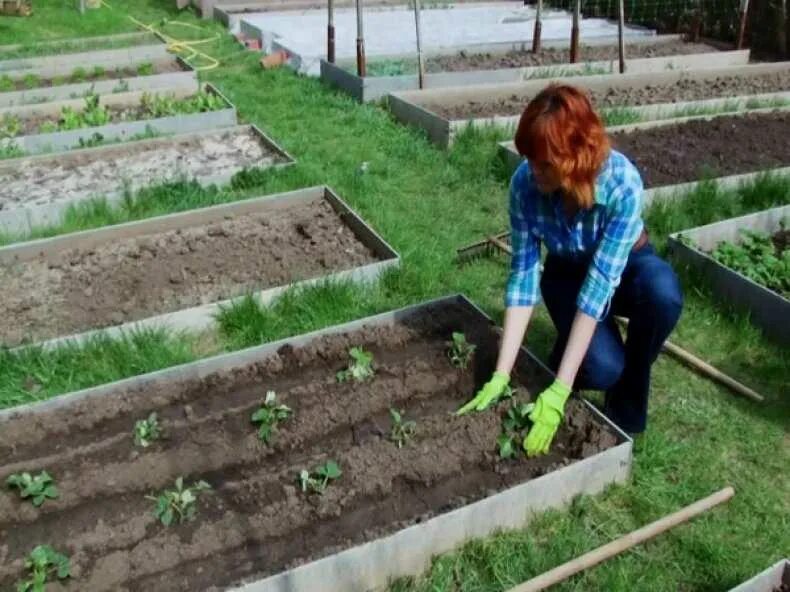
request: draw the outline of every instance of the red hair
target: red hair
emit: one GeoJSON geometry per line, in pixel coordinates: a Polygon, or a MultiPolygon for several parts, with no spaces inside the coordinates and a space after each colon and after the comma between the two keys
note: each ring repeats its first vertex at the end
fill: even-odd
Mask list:
{"type": "Polygon", "coordinates": [[[515,137],[515,144],[518,152],[529,160],[549,163],[560,173],[563,194],[579,208],[588,209],[594,204],[595,179],[610,150],[610,142],[600,119],[594,110],[590,100],[584,92],[571,85],[551,84],[530,101],[520,119],[515,137]]]}

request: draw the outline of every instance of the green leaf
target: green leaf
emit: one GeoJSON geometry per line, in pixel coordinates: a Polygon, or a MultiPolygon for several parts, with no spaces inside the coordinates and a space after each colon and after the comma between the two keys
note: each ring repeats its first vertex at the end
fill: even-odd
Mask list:
{"type": "Polygon", "coordinates": [[[338,464],[334,461],[328,461],[325,466],[325,476],[331,479],[335,479],[341,476],[342,472],[338,464]]]}
{"type": "Polygon", "coordinates": [[[173,523],[174,513],[172,508],[168,507],[161,516],[161,521],[165,526],[169,526],[173,523]]]}

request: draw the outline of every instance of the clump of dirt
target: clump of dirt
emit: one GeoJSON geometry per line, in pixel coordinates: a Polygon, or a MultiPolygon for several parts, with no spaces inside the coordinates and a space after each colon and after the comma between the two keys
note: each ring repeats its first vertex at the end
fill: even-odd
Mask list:
{"type": "MultiPolygon", "coordinates": [[[[635,106],[664,103],[670,103],[784,91],[790,87],[790,70],[781,72],[748,77],[742,76],[722,76],[711,79],[701,80],[682,79],[673,84],[660,84],[631,88],[622,88],[612,87],[603,91],[590,91],[589,94],[597,109],[621,106],[635,106]]],[[[439,103],[428,103],[421,106],[449,120],[462,120],[489,117],[500,115],[520,115],[533,96],[514,94],[510,97],[488,101],[473,101],[452,105],[443,105],[439,103]]]]}
{"type": "Polygon", "coordinates": [[[368,263],[377,260],[326,201],[319,199],[299,206],[235,217],[224,221],[126,239],[115,240],[89,249],[70,249],[60,253],[0,269],[0,342],[10,346],[18,345],[27,339],[36,341],[119,324],[173,311],[214,302],[368,263]]]}
{"type": "MultiPolygon", "coordinates": [[[[468,305],[458,304],[435,305],[422,314],[389,327],[373,327],[315,339],[301,347],[286,346],[253,362],[198,378],[149,381],[38,413],[22,412],[3,424],[0,433],[0,475],[27,469],[46,470],[57,480],[60,498],[37,509],[11,495],[0,494],[0,588],[10,587],[23,571],[23,559],[34,545],[45,542],[72,557],[72,577],[61,586],[67,592],[114,592],[118,590],[219,591],[245,580],[260,578],[393,532],[552,471],[617,444],[616,436],[583,402],[572,398],[550,453],[541,458],[500,460],[495,447],[507,401],[487,412],[458,417],[453,413],[493,371],[498,340],[488,323],[468,305]],[[148,494],[170,487],[179,475],[189,484],[203,478],[214,488],[199,499],[196,520],[167,529],[156,521],[148,494]],[[294,414],[277,428],[269,445],[262,444],[250,419],[270,389],[294,414]],[[298,485],[299,470],[314,468],[330,459],[337,461],[343,473],[321,496],[302,493],[298,485]],[[347,365],[351,346],[360,346],[373,353],[375,376],[366,382],[338,383],[334,374],[347,365]],[[156,410],[167,437],[144,449],[135,448],[132,436],[134,422],[156,410]],[[446,343],[453,331],[462,331],[478,348],[468,370],[459,370],[449,363],[446,343]],[[402,448],[390,439],[389,408],[402,409],[405,417],[416,422],[416,436],[402,448]]],[[[520,362],[516,380],[519,400],[533,399],[553,378],[526,355],[520,362]]]]}
{"type": "MultiPolygon", "coordinates": [[[[463,51],[451,56],[438,56],[429,58],[426,63],[427,72],[449,72],[528,67],[551,65],[568,64],[570,60],[569,49],[546,48],[536,54],[530,51],[512,51],[505,53],[472,53],[463,51]]],[[[629,45],[627,49],[629,59],[660,57],[715,52],[718,48],[702,43],[689,43],[678,40],[673,40],[662,43],[646,45],[638,44],[629,45]]],[[[579,58],[583,61],[601,61],[618,59],[618,45],[594,46],[581,45],[579,58]]]]}
{"type": "Polygon", "coordinates": [[[744,173],[779,167],[790,166],[790,112],[717,117],[710,120],[696,120],[665,126],[612,135],[614,147],[624,153],[638,167],[646,188],[695,181],[701,178],[744,173]]]}
{"type": "Polygon", "coordinates": [[[781,257],[790,245],[790,229],[783,228],[772,235],[772,241],[775,247],[777,256],[781,257]]]}

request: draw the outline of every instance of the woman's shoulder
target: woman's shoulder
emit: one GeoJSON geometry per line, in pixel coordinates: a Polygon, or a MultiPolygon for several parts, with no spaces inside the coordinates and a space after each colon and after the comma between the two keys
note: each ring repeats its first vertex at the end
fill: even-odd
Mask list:
{"type": "Polygon", "coordinates": [[[624,154],[614,149],[611,149],[606,161],[605,166],[604,176],[609,178],[611,182],[620,185],[624,184],[630,186],[641,189],[643,185],[640,173],[635,164],[624,154]]]}
{"type": "Polygon", "coordinates": [[[525,188],[531,186],[533,181],[531,168],[529,162],[524,158],[516,169],[511,179],[511,186],[515,188],[525,188]]]}

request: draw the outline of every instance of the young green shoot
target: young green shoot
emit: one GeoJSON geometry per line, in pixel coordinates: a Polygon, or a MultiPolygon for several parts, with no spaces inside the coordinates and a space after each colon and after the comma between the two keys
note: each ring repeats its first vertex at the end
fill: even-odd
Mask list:
{"type": "Polygon", "coordinates": [[[196,503],[201,493],[212,488],[207,482],[200,480],[188,487],[184,487],[183,477],[178,477],[175,482],[175,488],[163,491],[159,496],[145,496],[155,502],[154,514],[164,526],[169,526],[176,522],[180,524],[194,518],[196,511],[196,503]]]}
{"type": "Polygon", "coordinates": [[[416,433],[416,422],[412,420],[404,420],[403,411],[392,408],[389,411],[392,424],[390,435],[390,439],[397,444],[398,448],[401,448],[409,443],[416,433]]]}
{"type": "Polygon", "coordinates": [[[304,493],[312,492],[321,495],[325,492],[329,483],[339,478],[342,474],[340,467],[335,461],[329,459],[325,464],[318,467],[312,472],[306,470],[302,470],[299,476],[299,480],[301,488],[304,493]]]}
{"type": "Polygon", "coordinates": [[[159,440],[162,436],[162,430],[156,412],[152,412],[146,419],[142,419],[135,422],[134,431],[134,442],[136,446],[146,448],[151,445],[154,441],[159,440]]]}
{"type": "Polygon", "coordinates": [[[361,382],[373,377],[375,372],[372,366],[373,358],[373,354],[360,347],[354,347],[349,350],[349,354],[351,361],[346,369],[337,373],[336,377],[338,382],[346,382],[350,380],[361,382]]]}
{"type": "Polygon", "coordinates": [[[70,577],[70,561],[67,556],[57,552],[50,545],[37,545],[25,560],[25,568],[30,573],[27,579],[17,582],[16,592],[44,592],[48,581],[56,579],[62,580],[70,577]]]}
{"type": "Polygon", "coordinates": [[[448,354],[452,365],[457,368],[463,369],[467,369],[474,353],[476,346],[468,342],[464,333],[458,332],[452,332],[452,340],[449,344],[449,350],[448,354]]]}
{"type": "Polygon", "coordinates": [[[504,459],[513,458],[519,449],[519,443],[524,435],[524,431],[530,427],[531,423],[529,419],[529,415],[535,407],[534,403],[514,403],[508,411],[502,423],[502,432],[497,439],[497,444],[500,457],[504,459]]]}
{"type": "Polygon", "coordinates": [[[259,439],[265,444],[269,444],[274,431],[280,423],[286,420],[292,415],[292,411],[288,406],[277,404],[275,391],[268,391],[263,405],[251,415],[251,421],[255,424],[259,424],[258,433],[259,439]]]}
{"type": "Polygon", "coordinates": [[[21,498],[30,500],[35,507],[39,507],[48,499],[57,499],[59,494],[53,478],[45,471],[41,471],[38,475],[34,476],[27,472],[21,473],[16,473],[9,476],[6,481],[7,486],[12,489],[17,489],[21,498]]]}

